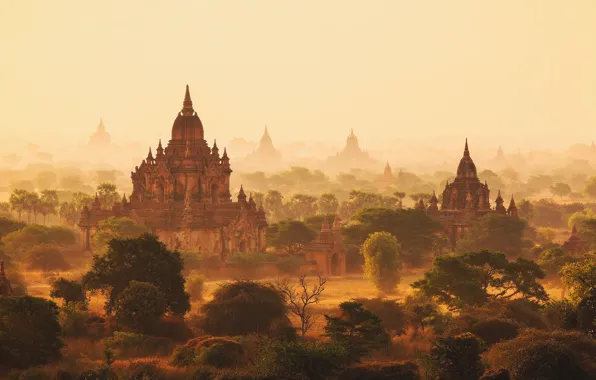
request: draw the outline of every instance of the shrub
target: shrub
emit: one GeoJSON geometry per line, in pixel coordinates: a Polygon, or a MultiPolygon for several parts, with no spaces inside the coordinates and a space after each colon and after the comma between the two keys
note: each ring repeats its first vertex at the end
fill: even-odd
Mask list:
{"type": "Polygon", "coordinates": [[[151,362],[131,362],[124,372],[124,378],[128,380],[157,380],[166,379],[164,372],[158,367],[156,360],[151,362]]]}
{"type": "Polygon", "coordinates": [[[204,276],[195,273],[191,273],[186,279],[186,291],[190,296],[192,300],[198,301],[202,302],[204,298],[203,299],[204,288],[205,288],[204,284],[205,280],[204,276]]]}
{"type": "Polygon", "coordinates": [[[272,323],[286,315],[286,307],[283,296],[271,286],[262,284],[252,281],[236,281],[220,285],[215,292],[212,300],[202,305],[201,310],[203,314],[202,327],[207,334],[233,336],[254,333],[269,333],[272,323]]]}
{"type": "Polygon", "coordinates": [[[60,326],[58,322],[58,308],[53,302],[40,298],[28,296],[20,297],[0,297],[0,367],[13,368],[22,368],[51,362],[60,358],[60,350],[63,345],[60,339],[60,326]]]}
{"type": "Polygon", "coordinates": [[[59,298],[63,300],[65,304],[76,302],[84,304],[87,302],[86,295],[81,283],[79,282],[68,280],[61,277],[52,281],[51,288],[50,297],[55,298],[59,298]]]}
{"type": "Polygon", "coordinates": [[[166,310],[166,303],[164,295],[156,286],[146,282],[131,281],[128,287],[118,296],[115,307],[115,315],[118,321],[138,332],[148,332],[154,328],[161,316],[163,316],[166,310]]]}
{"type": "Polygon", "coordinates": [[[135,333],[119,332],[114,332],[113,336],[105,340],[107,346],[114,350],[117,357],[120,358],[145,357],[150,356],[161,356],[170,354],[172,352],[173,344],[171,339],[159,337],[147,336],[135,333]]]}
{"type": "Polygon", "coordinates": [[[310,380],[325,379],[338,372],[347,365],[348,359],[348,353],[345,347],[331,343],[309,342],[286,342],[267,340],[263,345],[259,355],[257,373],[262,376],[268,376],[279,379],[298,380],[310,380]]]}
{"type": "Polygon", "coordinates": [[[415,363],[407,362],[399,364],[357,366],[348,368],[338,376],[338,380],[391,380],[395,379],[404,380],[419,380],[418,367],[415,363]]]}
{"type": "Polygon", "coordinates": [[[65,271],[71,268],[70,266],[65,260],[59,247],[54,244],[42,244],[29,249],[26,261],[27,270],[40,270],[45,272],[54,271],[65,271]]]}
{"type": "Polygon", "coordinates": [[[242,345],[237,341],[231,338],[206,336],[190,340],[184,345],[176,347],[172,356],[171,364],[176,366],[207,365],[218,368],[227,368],[234,367],[240,364],[244,351],[242,345]]]}
{"type": "Polygon", "coordinates": [[[483,345],[474,335],[467,333],[443,338],[439,338],[432,343],[430,352],[426,357],[426,365],[425,372],[444,380],[477,380],[483,373],[484,367],[481,361],[480,355],[483,350],[483,345]]]}
{"type": "Polygon", "coordinates": [[[61,327],[62,335],[66,337],[79,337],[87,335],[87,322],[89,315],[87,309],[87,305],[83,303],[79,303],[71,302],[70,304],[66,305],[60,309],[59,322],[61,327]]]}
{"type": "Polygon", "coordinates": [[[398,301],[379,298],[369,299],[363,298],[359,298],[354,301],[361,303],[364,307],[372,312],[380,318],[383,327],[394,336],[399,336],[405,332],[406,324],[406,313],[404,308],[398,301]]]}
{"type": "Polygon", "coordinates": [[[279,256],[276,266],[282,273],[289,274],[294,274],[298,272],[302,265],[306,264],[306,261],[303,255],[287,255],[283,256],[279,256]]]}
{"type": "Polygon", "coordinates": [[[568,332],[559,330],[549,332],[531,329],[522,331],[517,338],[499,343],[493,346],[484,357],[490,367],[507,369],[513,379],[557,379],[561,378],[570,379],[582,379],[586,373],[593,379],[596,375],[596,366],[593,360],[596,355],[596,342],[580,332],[568,332]],[[554,377],[557,373],[561,377],[554,377]]]}
{"type": "Polygon", "coordinates": [[[191,378],[191,380],[213,380],[215,379],[215,375],[213,371],[211,369],[203,367],[199,367],[201,368],[196,369],[191,378]]]}
{"type": "Polygon", "coordinates": [[[519,326],[515,323],[507,320],[499,319],[492,319],[484,320],[474,323],[471,327],[470,332],[480,338],[488,346],[498,343],[498,342],[515,338],[518,334],[519,330],[519,326]]]}

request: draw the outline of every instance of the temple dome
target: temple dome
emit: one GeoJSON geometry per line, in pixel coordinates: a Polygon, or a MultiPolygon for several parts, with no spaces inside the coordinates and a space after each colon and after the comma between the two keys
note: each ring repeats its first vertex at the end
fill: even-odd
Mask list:
{"type": "Polygon", "coordinates": [[[183,108],[176,118],[172,128],[172,140],[179,141],[191,141],[204,140],[204,131],[202,123],[198,115],[193,108],[188,85],[187,84],[183,108]]]}
{"type": "Polygon", "coordinates": [[[457,177],[477,178],[477,170],[475,165],[469,154],[467,139],[466,140],[464,154],[459,163],[457,171],[457,177]]]}

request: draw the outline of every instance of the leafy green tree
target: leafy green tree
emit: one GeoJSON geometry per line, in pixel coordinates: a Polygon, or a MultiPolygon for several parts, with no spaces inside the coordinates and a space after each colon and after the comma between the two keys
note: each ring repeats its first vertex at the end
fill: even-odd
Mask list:
{"type": "Polygon", "coordinates": [[[117,187],[113,183],[106,182],[100,183],[97,187],[97,191],[98,195],[102,208],[107,210],[111,209],[114,204],[120,200],[120,196],[117,192],[117,187]]]}
{"type": "Polygon", "coordinates": [[[596,198],[596,176],[589,178],[586,184],[583,192],[591,198],[596,198]]]}
{"type": "Polygon", "coordinates": [[[33,191],[26,194],[25,201],[26,208],[28,216],[28,223],[32,222],[31,221],[31,215],[33,215],[33,220],[36,224],[36,218],[39,213],[41,209],[41,200],[38,193],[33,191]]]}
{"type": "Polygon", "coordinates": [[[340,303],[340,313],[336,316],[325,315],[326,322],[325,331],[325,336],[329,337],[331,342],[336,343],[346,348],[349,353],[349,358],[351,362],[358,362],[364,356],[375,350],[386,346],[389,341],[389,336],[387,332],[383,327],[379,317],[370,311],[363,308],[362,304],[354,301],[340,303]]]}
{"type": "Polygon", "coordinates": [[[106,254],[102,256],[94,255],[91,270],[84,275],[83,282],[85,288],[92,291],[100,291],[107,296],[106,311],[111,314],[120,293],[126,289],[131,281],[147,282],[154,285],[166,296],[166,312],[182,315],[190,309],[189,297],[184,288],[185,281],[182,275],[183,264],[179,251],[171,251],[153,235],[144,234],[137,238],[125,239],[113,239],[110,243],[106,254]]]}
{"type": "Polygon", "coordinates": [[[44,272],[57,271],[66,271],[72,267],[66,262],[59,246],[55,244],[42,244],[32,247],[27,254],[26,263],[27,269],[32,270],[40,270],[44,272]]]}
{"type": "Polygon", "coordinates": [[[568,196],[571,192],[572,190],[570,186],[568,184],[560,182],[556,183],[550,187],[550,190],[553,195],[558,196],[562,199],[564,196],[568,196]]]}
{"type": "Polygon", "coordinates": [[[395,300],[379,298],[368,299],[364,298],[359,298],[354,301],[361,303],[365,309],[369,310],[379,317],[383,327],[392,337],[404,334],[408,323],[406,311],[404,305],[395,300]]]}
{"type": "Polygon", "coordinates": [[[379,194],[355,190],[352,190],[349,194],[348,201],[342,202],[338,210],[339,215],[344,219],[350,218],[360,210],[367,208],[395,208],[398,204],[398,199],[395,197],[387,197],[379,194]]]}
{"type": "Polygon", "coordinates": [[[4,248],[5,253],[13,257],[18,258],[24,256],[24,254],[35,246],[45,243],[50,243],[50,237],[47,228],[39,225],[27,225],[27,226],[19,230],[10,233],[3,237],[4,248]]]}
{"type": "Polygon", "coordinates": [[[335,194],[329,193],[325,193],[320,196],[318,202],[318,209],[320,213],[325,215],[332,214],[336,214],[339,206],[339,203],[335,194]]]}
{"type": "Polygon", "coordinates": [[[520,258],[513,262],[508,261],[504,254],[485,250],[469,253],[459,256],[445,256],[435,259],[432,268],[426,272],[423,279],[413,283],[411,287],[421,290],[424,294],[453,309],[460,309],[466,306],[482,305],[493,299],[508,299],[517,296],[536,301],[545,301],[549,298],[546,292],[537,280],[545,278],[545,274],[536,263],[520,258]]]}
{"type": "Polygon", "coordinates": [[[264,199],[264,207],[267,213],[269,214],[273,221],[278,221],[283,219],[285,215],[285,208],[283,202],[283,196],[279,191],[275,190],[269,190],[266,195],[264,199]]]}
{"type": "Polygon", "coordinates": [[[166,302],[165,295],[154,285],[147,282],[131,281],[126,289],[119,294],[116,300],[115,307],[115,315],[117,320],[124,325],[130,327],[135,331],[141,333],[150,333],[159,320],[164,314],[166,310],[166,302]]]}
{"type": "Polygon", "coordinates": [[[522,199],[518,204],[518,211],[519,217],[529,222],[534,218],[534,208],[533,203],[526,199],[522,199]]]}
{"type": "Polygon", "coordinates": [[[409,209],[398,210],[383,208],[367,208],[359,211],[350,219],[343,231],[347,244],[362,245],[369,235],[375,232],[387,232],[395,236],[401,248],[402,262],[415,266],[422,265],[426,254],[432,252],[436,234],[443,230],[440,224],[424,213],[409,209]]]}
{"type": "Polygon", "coordinates": [[[389,233],[385,232],[377,232],[370,235],[361,247],[361,252],[364,257],[364,274],[365,278],[374,284],[377,289],[387,293],[393,293],[400,280],[399,272],[402,266],[400,259],[400,247],[395,237],[389,233]]]}
{"type": "Polygon", "coordinates": [[[472,334],[468,333],[436,339],[431,346],[430,352],[427,357],[428,363],[426,370],[427,374],[436,376],[437,378],[447,380],[477,380],[485,370],[481,360],[481,354],[484,350],[482,342],[472,334]]]}
{"type": "Polygon", "coordinates": [[[559,273],[563,266],[574,261],[574,258],[568,255],[562,248],[559,247],[555,248],[551,248],[546,250],[541,253],[537,261],[538,265],[544,270],[547,276],[553,278],[558,277],[559,273]]]}
{"type": "Polygon", "coordinates": [[[58,322],[59,310],[55,303],[41,298],[26,296],[19,297],[0,297],[0,367],[9,368],[26,368],[32,366],[45,364],[58,360],[61,356],[60,351],[63,346],[60,336],[60,326],[58,322]]]}
{"type": "Polygon", "coordinates": [[[87,299],[86,294],[81,283],[76,281],[70,280],[60,277],[53,282],[51,286],[50,297],[62,299],[65,305],[76,303],[87,304],[87,299]]]}
{"type": "Polygon", "coordinates": [[[59,202],[58,195],[56,190],[43,190],[41,193],[39,211],[43,215],[44,221],[44,226],[46,223],[46,219],[47,215],[56,215],[59,202]]]}
{"type": "Polygon", "coordinates": [[[593,337],[596,337],[596,292],[592,292],[580,300],[577,306],[576,316],[578,327],[593,337]]]}
{"type": "Polygon", "coordinates": [[[403,306],[406,316],[407,325],[411,326],[414,330],[414,334],[418,334],[418,330],[424,331],[428,327],[432,328],[436,333],[440,333],[443,329],[447,318],[441,312],[441,308],[434,299],[423,294],[422,292],[417,291],[412,294],[407,295],[404,301],[403,306]]]}
{"type": "Polygon", "coordinates": [[[456,250],[462,253],[476,251],[485,249],[491,251],[502,252],[508,255],[520,255],[524,246],[523,234],[526,227],[526,222],[522,220],[498,214],[491,213],[473,221],[464,237],[457,242],[456,250]]]}
{"type": "Polygon", "coordinates": [[[571,289],[571,294],[572,298],[578,301],[590,295],[594,292],[596,292],[596,258],[590,257],[587,259],[582,261],[566,264],[561,270],[561,276],[563,283],[571,289]]]}
{"type": "Polygon", "coordinates": [[[313,240],[317,233],[311,229],[303,222],[294,220],[285,220],[269,226],[267,234],[269,244],[275,247],[282,249],[288,253],[293,254],[302,253],[305,245],[313,240]]]}
{"type": "Polygon", "coordinates": [[[324,220],[327,219],[327,223],[331,228],[333,223],[335,219],[335,214],[320,214],[318,215],[312,216],[305,219],[304,222],[306,225],[314,231],[321,231],[323,224],[324,220]]]}
{"type": "Polygon", "coordinates": [[[208,334],[234,336],[255,333],[270,333],[276,322],[286,319],[286,306],[283,294],[270,285],[249,281],[236,281],[222,284],[214,291],[212,299],[200,307],[203,314],[203,331],[208,334]]]}
{"type": "Polygon", "coordinates": [[[313,196],[309,195],[301,194],[296,194],[289,200],[289,209],[291,213],[295,219],[303,220],[307,217],[315,215],[317,212],[317,198],[313,196]]]}
{"type": "Polygon", "coordinates": [[[0,218],[0,240],[2,240],[6,235],[24,228],[26,224],[19,221],[16,221],[12,219],[1,217],[0,218]]]}
{"type": "Polygon", "coordinates": [[[126,239],[138,237],[144,233],[148,232],[148,229],[143,225],[135,223],[132,219],[125,217],[110,217],[99,222],[98,226],[98,230],[93,237],[93,246],[95,251],[100,254],[105,252],[108,248],[109,244],[112,239],[126,239]]]}
{"type": "Polygon", "coordinates": [[[15,189],[10,196],[9,201],[12,210],[17,213],[19,222],[22,220],[22,213],[27,210],[27,199],[28,191],[23,189],[15,189]]]}

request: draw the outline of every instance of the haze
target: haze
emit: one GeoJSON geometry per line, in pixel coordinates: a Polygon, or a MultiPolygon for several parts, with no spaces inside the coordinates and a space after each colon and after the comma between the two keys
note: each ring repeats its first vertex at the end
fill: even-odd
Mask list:
{"type": "MultiPolygon", "coordinates": [[[[353,127],[364,149],[397,149],[415,141],[460,152],[464,136],[475,141],[475,147],[492,149],[543,148],[563,149],[576,142],[591,143],[596,122],[596,3],[592,1],[507,1],[503,2],[437,1],[327,1],[323,2],[235,1],[130,1],[0,1],[0,137],[14,152],[32,142],[55,154],[64,149],[85,144],[102,116],[113,141],[155,146],[158,138],[168,140],[175,113],[180,109],[185,85],[190,84],[195,106],[205,125],[206,139],[226,142],[235,137],[257,141],[266,123],[276,145],[300,141],[322,141],[340,148],[353,127]]],[[[146,155],[146,147],[134,155],[146,155]]]]}

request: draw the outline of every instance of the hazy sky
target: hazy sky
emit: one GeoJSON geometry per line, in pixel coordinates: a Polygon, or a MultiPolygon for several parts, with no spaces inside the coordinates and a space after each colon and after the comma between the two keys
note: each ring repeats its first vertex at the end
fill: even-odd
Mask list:
{"type": "Polygon", "coordinates": [[[464,136],[489,145],[562,147],[574,142],[596,140],[596,0],[477,1],[363,0],[288,1],[266,0],[113,0],[0,0],[0,139],[7,150],[26,141],[59,148],[86,142],[102,117],[115,142],[134,141],[155,145],[159,137],[168,140],[173,120],[181,107],[185,85],[190,84],[195,108],[204,122],[206,139],[225,142],[234,137],[258,140],[266,123],[275,142],[280,144],[298,140],[322,140],[342,144],[352,127],[365,147],[386,147],[396,139],[462,146],[464,136]]]}

